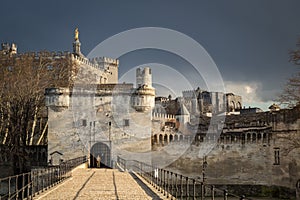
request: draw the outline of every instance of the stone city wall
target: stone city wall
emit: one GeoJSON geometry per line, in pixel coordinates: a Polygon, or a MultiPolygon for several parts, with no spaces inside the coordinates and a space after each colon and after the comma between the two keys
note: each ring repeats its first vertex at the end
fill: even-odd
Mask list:
{"type": "Polygon", "coordinates": [[[197,176],[202,175],[202,158],[198,152],[206,146],[213,145],[213,149],[207,156],[208,167],[205,171],[208,183],[229,184],[249,184],[274,185],[287,187],[294,189],[297,181],[300,177],[300,146],[299,142],[300,136],[299,127],[300,121],[299,106],[291,110],[289,109],[273,112],[268,112],[245,115],[246,116],[231,116],[227,117],[225,127],[220,138],[216,141],[210,142],[199,139],[200,142],[193,144],[185,154],[169,166],[170,169],[191,176],[197,176]]]}

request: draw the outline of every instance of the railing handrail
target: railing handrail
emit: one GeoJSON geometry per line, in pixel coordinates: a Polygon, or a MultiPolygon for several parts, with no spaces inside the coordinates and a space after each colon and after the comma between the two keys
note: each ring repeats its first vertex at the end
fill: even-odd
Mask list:
{"type": "Polygon", "coordinates": [[[17,198],[21,197],[22,199],[27,198],[32,198],[37,193],[42,192],[58,183],[71,176],[71,170],[75,167],[81,164],[86,162],[86,156],[82,156],[77,158],[66,161],[57,166],[50,166],[46,168],[38,169],[34,169],[29,172],[24,173],[11,176],[3,178],[0,178],[0,188],[5,189],[4,193],[0,190],[3,194],[0,193],[0,200],[3,198],[9,198],[7,199],[17,198]],[[3,187],[4,184],[7,188],[3,187]]]}
{"type": "Polygon", "coordinates": [[[201,186],[201,193],[197,196],[202,198],[201,200],[205,198],[205,191],[211,191],[210,196],[213,197],[215,196],[215,193],[217,193],[225,199],[228,197],[235,197],[241,200],[251,200],[242,195],[237,195],[229,192],[225,189],[216,188],[214,184],[208,184],[204,182],[198,178],[193,178],[168,170],[149,164],[141,162],[137,160],[127,160],[122,158],[118,156],[117,159],[117,164],[119,165],[126,171],[131,169],[134,172],[138,174],[144,179],[152,185],[159,191],[163,193],[167,197],[171,195],[171,200],[173,196],[175,198],[179,197],[182,199],[184,195],[187,199],[190,196],[196,199],[197,194],[196,193],[196,185],[201,186]],[[134,163],[134,166],[130,166],[131,163],[134,163]]]}

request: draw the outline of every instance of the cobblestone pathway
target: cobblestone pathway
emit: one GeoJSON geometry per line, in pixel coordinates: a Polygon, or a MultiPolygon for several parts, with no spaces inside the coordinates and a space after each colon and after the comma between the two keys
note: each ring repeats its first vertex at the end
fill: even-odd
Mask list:
{"type": "Polygon", "coordinates": [[[34,199],[49,200],[61,199],[68,200],[98,200],[103,199],[107,200],[112,199],[130,199],[134,200],[141,199],[159,199],[157,196],[149,194],[149,190],[147,193],[142,188],[129,173],[111,169],[92,169],[76,168],[72,173],[72,177],[56,187],[48,191],[43,193],[34,199]]]}

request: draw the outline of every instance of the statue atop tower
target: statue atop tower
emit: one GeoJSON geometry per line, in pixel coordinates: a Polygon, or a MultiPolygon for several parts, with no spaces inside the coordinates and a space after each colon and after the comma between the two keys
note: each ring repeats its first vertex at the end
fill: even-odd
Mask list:
{"type": "Polygon", "coordinates": [[[79,32],[77,27],[74,32],[74,40],[77,41],[79,40],[79,32]]]}
{"type": "Polygon", "coordinates": [[[78,56],[83,57],[83,56],[80,49],[81,44],[79,40],[79,32],[77,27],[74,32],[74,36],[73,49],[73,54],[78,56]]]}

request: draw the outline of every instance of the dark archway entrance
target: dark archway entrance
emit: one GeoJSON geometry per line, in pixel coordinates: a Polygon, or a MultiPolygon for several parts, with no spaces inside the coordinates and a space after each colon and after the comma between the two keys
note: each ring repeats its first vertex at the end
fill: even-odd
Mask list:
{"type": "Polygon", "coordinates": [[[97,158],[99,155],[101,162],[100,167],[103,168],[111,168],[111,151],[108,145],[104,143],[100,142],[99,142],[95,144],[94,144],[91,149],[90,154],[90,167],[93,168],[97,167],[97,158]]]}

